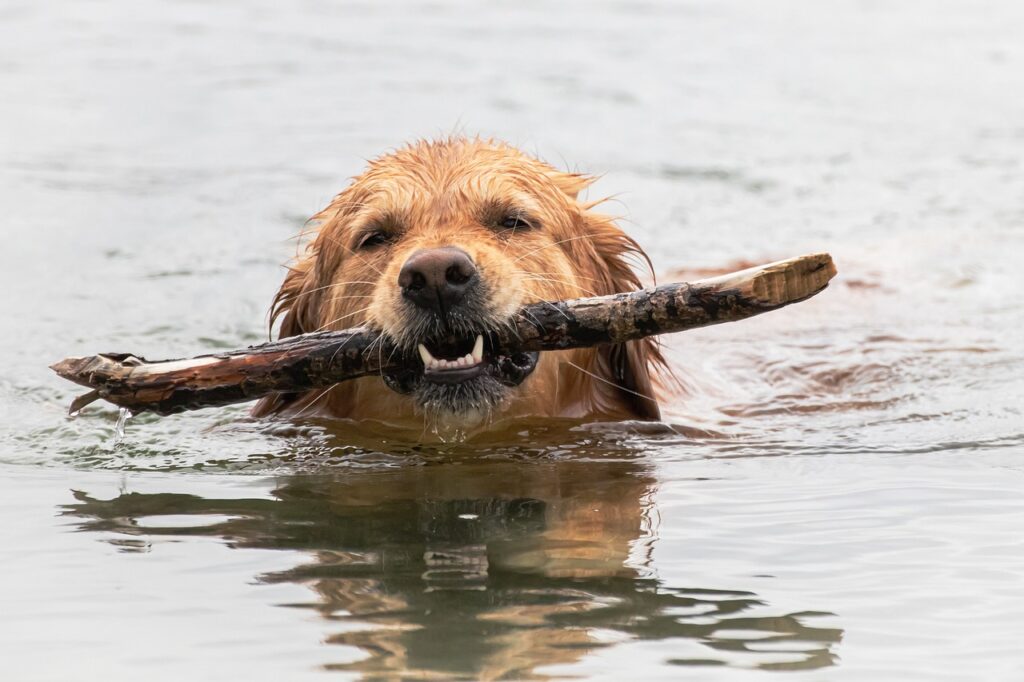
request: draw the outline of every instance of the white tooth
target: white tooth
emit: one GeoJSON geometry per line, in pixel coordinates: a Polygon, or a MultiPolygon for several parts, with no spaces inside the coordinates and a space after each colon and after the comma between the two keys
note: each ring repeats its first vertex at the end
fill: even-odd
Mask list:
{"type": "Polygon", "coordinates": [[[474,359],[471,354],[468,354],[462,358],[462,362],[464,366],[470,366],[476,364],[474,359]]]}
{"type": "Polygon", "coordinates": [[[471,353],[471,356],[473,360],[478,363],[482,361],[483,357],[483,339],[482,335],[478,335],[476,338],[473,349],[471,353]]]}
{"type": "Polygon", "coordinates": [[[426,367],[430,367],[434,361],[434,359],[432,355],[427,348],[422,344],[418,344],[418,350],[420,355],[423,362],[426,367]]]}

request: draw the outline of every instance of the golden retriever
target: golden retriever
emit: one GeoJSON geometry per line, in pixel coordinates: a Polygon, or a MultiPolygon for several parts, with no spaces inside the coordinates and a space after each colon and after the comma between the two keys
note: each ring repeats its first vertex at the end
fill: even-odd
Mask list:
{"type": "Polygon", "coordinates": [[[608,217],[591,211],[597,202],[580,201],[579,193],[593,181],[586,175],[563,172],[502,142],[458,138],[415,143],[371,161],[368,168],[313,219],[319,227],[304,253],[290,269],[271,308],[271,325],[281,318],[280,336],[366,325],[380,332],[404,357],[405,370],[346,382],[321,391],[264,398],[255,408],[254,415],[326,416],[377,420],[409,427],[442,423],[475,430],[499,418],[562,417],[594,420],[659,419],[653,378],[665,364],[654,340],[576,350],[495,357],[489,346],[489,333],[502,325],[525,303],[609,294],[638,288],[641,284],[629,261],[651,264],[643,250],[608,217]]]}

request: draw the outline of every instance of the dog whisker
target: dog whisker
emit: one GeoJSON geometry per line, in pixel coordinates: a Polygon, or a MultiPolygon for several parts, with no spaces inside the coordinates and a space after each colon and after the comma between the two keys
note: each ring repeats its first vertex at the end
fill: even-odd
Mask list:
{"type": "Polygon", "coordinates": [[[558,245],[583,239],[593,239],[592,235],[584,234],[554,242],[528,252],[514,259],[513,258],[513,263],[517,263],[527,257],[558,245]]]}
{"type": "Polygon", "coordinates": [[[607,379],[595,373],[589,371],[573,362],[566,359],[564,362],[585,374],[604,383],[636,396],[649,400],[650,396],[645,395],[636,391],[630,389],[616,382],[607,379]]]}
{"type": "Polygon", "coordinates": [[[543,325],[535,316],[530,313],[524,311],[521,313],[525,315],[539,328],[543,327],[543,325]]]}
{"type": "Polygon", "coordinates": [[[298,412],[293,415],[293,418],[299,418],[309,410],[332,390],[337,386],[337,383],[326,388],[307,404],[298,412]]]}
{"type": "MultiPolygon", "coordinates": [[[[348,342],[347,340],[339,346],[331,356],[330,362],[333,362],[339,352],[340,352],[344,349],[348,342]]],[[[353,336],[349,338],[354,338],[353,336]]]]}
{"type": "Polygon", "coordinates": [[[308,295],[316,292],[333,288],[356,284],[368,285],[373,286],[377,282],[373,282],[361,280],[351,280],[349,281],[335,283],[300,292],[300,296],[308,295]]]}
{"type": "Polygon", "coordinates": [[[560,314],[568,320],[571,319],[566,313],[559,308],[553,303],[549,301],[538,301],[537,303],[545,305],[551,308],[560,314]]]}
{"type": "Polygon", "coordinates": [[[559,308],[553,303],[546,301],[542,303],[551,308],[563,316],[567,321],[572,319],[563,311],[559,308]]]}
{"type": "Polygon", "coordinates": [[[580,292],[592,296],[599,296],[600,294],[590,289],[583,287],[576,283],[568,280],[545,277],[524,277],[523,279],[527,281],[535,281],[546,282],[554,284],[562,284],[574,288],[580,292]]]}
{"type": "Polygon", "coordinates": [[[373,295],[345,295],[341,296],[335,296],[330,298],[326,303],[332,303],[337,301],[355,299],[364,299],[373,298],[373,295]]]}
{"type": "Polygon", "coordinates": [[[315,331],[322,331],[331,325],[353,316],[370,310],[374,306],[368,306],[361,309],[351,312],[329,321],[318,327],[315,331]]]}
{"type": "MultiPolygon", "coordinates": [[[[537,275],[564,275],[567,273],[561,272],[535,271],[519,270],[515,270],[510,274],[526,276],[537,275]]],[[[573,274],[574,279],[584,280],[592,282],[596,282],[600,281],[598,278],[590,277],[580,274],[573,274]]]]}

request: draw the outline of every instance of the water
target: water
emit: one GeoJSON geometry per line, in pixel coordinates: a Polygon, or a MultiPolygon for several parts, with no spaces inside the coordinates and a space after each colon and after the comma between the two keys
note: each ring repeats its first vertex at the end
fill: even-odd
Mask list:
{"type": "MultiPolygon", "coordinates": [[[[132,416],[129,410],[121,407],[118,411],[118,416],[114,431],[113,444],[116,446],[121,444],[124,440],[127,421],[132,416]]],[[[70,416],[75,418],[81,411],[72,408],[70,416]]]]}
{"type": "Polygon", "coordinates": [[[668,3],[362,4],[47,2],[10,1],[0,8],[0,186],[5,334],[0,335],[0,678],[5,680],[120,679],[725,679],[1020,679],[1024,570],[1024,228],[1024,7],[1013,2],[668,3]],[[169,358],[248,344],[265,338],[266,309],[304,222],[374,155],[404,140],[453,132],[496,134],[561,166],[604,174],[593,190],[651,253],[663,280],[820,250],[833,253],[841,275],[823,295],[785,311],[672,338],[668,350],[685,386],[665,407],[667,426],[527,422],[460,444],[418,445],[373,424],[252,422],[240,407],[161,419],[139,414],[116,444],[118,412],[95,404],[69,420],[66,407],[80,390],[53,377],[46,365],[67,355],[119,350],[169,358]]]}

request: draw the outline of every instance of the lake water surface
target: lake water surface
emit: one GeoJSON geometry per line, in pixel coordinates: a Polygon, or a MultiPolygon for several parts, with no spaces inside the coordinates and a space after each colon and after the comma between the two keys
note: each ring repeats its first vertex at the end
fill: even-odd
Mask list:
{"type": "Polygon", "coordinates": [[[0,680],[605,679],[1020,680],[1024,669],[1024,4],[1007,1],[377,3],[9,0],[0,9],[0,222],[4,320],[0,351],[0,680]],[[650,253],[663,281],[820,250],[832,252],[841,275],[812,301],[756,319],[683,334],[665,341],[685,388],[665,406],[667,426],[525,422],[461,445],[397,442],[385,428],[324,422],[253,422],[243,406],[164,418],[139,415],[116,441],[117,410],[95,405],[71,420],[65,410],[78,391],[46,369],[61,357],[116,349],[172,358],[265,340],[266,311],[305,221],[373,156],[410,139],[455,133],[499,136],[558,165],[602,175],[592,190],[650,253]]]}

